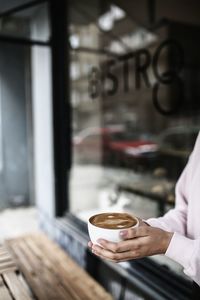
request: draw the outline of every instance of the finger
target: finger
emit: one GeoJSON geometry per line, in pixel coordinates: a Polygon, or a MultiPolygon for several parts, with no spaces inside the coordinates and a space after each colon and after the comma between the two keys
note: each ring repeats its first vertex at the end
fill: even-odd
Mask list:
{"type": "Polygon", "coordinates": [[[91,248],[92,248],[93,244],[90,240],[88,243],[88,247],[91,248]]]}
{"type": "Polygon", "coordinates": [[[99,256],[103,257],[107,259],[115,261],[115,260],[119,259],[119,255],[120,255],[119,253],[115,253],[107,249],[105,249],[97,245],[93,245],[92,249],[93,253],[94,253],[99,256]]]}
{"type": "Polygon", "coordinates": [[[107,260],[111,262],[117,263],[116,262],[116,261],[109,258],[105,257],[101,255],[99,254],[101,253],[99,253],[94,250],[92,250],[93,254],[94,254],[102,259],[107,260]]]}
{"type": "Polygon", "coordinates": [[[119,253],[121,252],[130,250],[129,243],[127,243],[127,245],[122,243],[125,243],[125,241],[117,243],[111,242],[103,239],[99,239],[98,242],[99,243],[101,247],[114,253],[119,253]]]}
{"type": "Polygon", "coordinates": [[[102,248],[96,245],[94,246],[93,247],[93,253],[102,258],[113,262],[120,262],[132,259],[138,258],[140,255],[138,251],[130,251],[119,253],[114,253],[108,250],[102,248]]]}
{"type": "Polygon", "coordinates": [[[132,239],[134,238],[148,236],[149,234],[149,227],[147,226],[140,226],[142,227],[138,226],[140,227],[132,228],[120,231],[120,236],[124,239],[132,239]]]}
{"type": "Polygon", "coordinates": [[[144,237],[140,237],[142,238],[128,239],[118,243],[117,247],[117,251],[115,252],[119,253],[131,251],[138,251],[142,247],[144,243],[143,242],[144,237]]]}
{"type": "Polygon", "coordinates": [[[140,247],[143,237],[142,238],[132,239],[122,241],[118,243],[112,243],[105,240],[99,240],[99,244],[105,249],[110,251],[114,253],[118,253],[125,252],[133,250],[138,250],[140,247]]]}

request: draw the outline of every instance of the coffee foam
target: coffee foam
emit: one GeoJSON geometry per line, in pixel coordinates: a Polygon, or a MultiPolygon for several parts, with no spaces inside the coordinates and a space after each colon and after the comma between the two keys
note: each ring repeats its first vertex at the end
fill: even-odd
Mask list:
{"type": "Polygon", "coordinates": [[[136,225],[137,221],[135,218],[126,213],[103,213],[94,216],[90,218],[90,222],[94,225],[101,228],[114,229],[122,229],[131,227],[136,225]]]}

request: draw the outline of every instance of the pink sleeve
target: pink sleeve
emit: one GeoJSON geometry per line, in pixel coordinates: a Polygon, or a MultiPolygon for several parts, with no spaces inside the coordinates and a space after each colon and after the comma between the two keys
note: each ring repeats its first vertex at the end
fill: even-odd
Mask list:
{"type": "Polygon", "coordinates": [[[187,216],[188,210],[189,188],[197,162],[199,161],[200,141],[200,134],[199,134],[192,154],[181,176],[177,183],[176,188],[176,203],[175,208],[171,210],[162,217],[158,218],[152,218],[146,221],[149,225],[163,229],[169,231],[174,232],[173,236],[171,240],[165,255],[182,265],[184,269],[185,274],[189,276],[196,282],[200,285],[200,238],[196,239],[191,239],[186,236],[187,216]]]}
{"type": "Polygon", "coordinates": [[[160,228],[164,230],[174,232],[173,236],[171,240],[165,255],[170,258],[182,265],[184,269],[184,273],[193,279],[196,283],[200,285],[200,239],[191,239],[185,236],[186,234],[187,210],[187,189],[188,185],[187,181],[189,180],[191,175],[190,168],[192,157],[191,157],[178,182],[176,188],[176,204],[175,208],[171,210],[162,217],[158,218],[153,218],[146,221],[151,226],[160,228]]]}
{"type": "Polygon", "coordinates": [[[190,277],[199,285],[200,285],[200,255],[199,257],[200,250],[200,239],[197,239],[193,240],[186,237],[175,232],[172,238],[168,248],[165,254],[168,257],[172,259],[182,265],[184,269],[184,273],[190,277]]]}
{"type": "Polygon", "coordinates": [[[186,182],[188,181],[190,174],[190,173],[191,157],[180,177],[177,183],[176,188],[176,204],[174,209],[172,209],[168,212],[162,217],[156,218],[151,218],[147,220],[144,221],[153,227],[157,227],[167,231],[177,232],[183,234],[187,233],[186,232],[187,212],[188,201],[187,203],[188,196],[187,198],[188,191],[187,190],[187,186],[186,182]]]}
{"type": "Polygon", "coordinates": [[[176,232],[181,234],[186,235],[187,220],[188,208],[188,204],[190,183],[192,180],[196,164],[199,160],[200,146],[200,131],[197,137],[193,151],[186,166],[183,171],[176,185],[176,192],[175,190],[176,201],[175,208],[166,213],[163,217],[157,218],[152,218],[145,221],[145,222],[154,227],[157,227],[167,231],[176,232]]]}

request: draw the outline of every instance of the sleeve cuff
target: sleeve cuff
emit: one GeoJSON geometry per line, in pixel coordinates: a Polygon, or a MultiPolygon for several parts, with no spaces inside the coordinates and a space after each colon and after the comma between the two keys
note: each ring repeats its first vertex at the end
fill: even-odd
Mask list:
{"type": "Polygon", "coordinates": [[[169,228],[162,219],[163,218],[149,218],[151,219],[143,220],[143,221],[149,225],[153,227],[156,227],[162,229],[166,231],[169,231],[169,228]]]}
{"type": "Polygon", "coordinates": [[[183,266],[185,270],[188,270],[190,266],[190,262],[191,258],[192,257],[195,250],[195,240],[192,240],[175,232],[173,235],[165,255],[170,258],[177,262],[183,266]]]}

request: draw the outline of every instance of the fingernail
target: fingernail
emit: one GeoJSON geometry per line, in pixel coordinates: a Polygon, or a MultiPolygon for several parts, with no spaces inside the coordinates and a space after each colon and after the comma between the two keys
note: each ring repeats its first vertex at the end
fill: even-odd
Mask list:
{"type": "Polygon", "coordinates": [[[120,236],[125,237],[127,236],[128,232],[127,230],[122,230],[124,231],[120,231],[120,236]]]}

